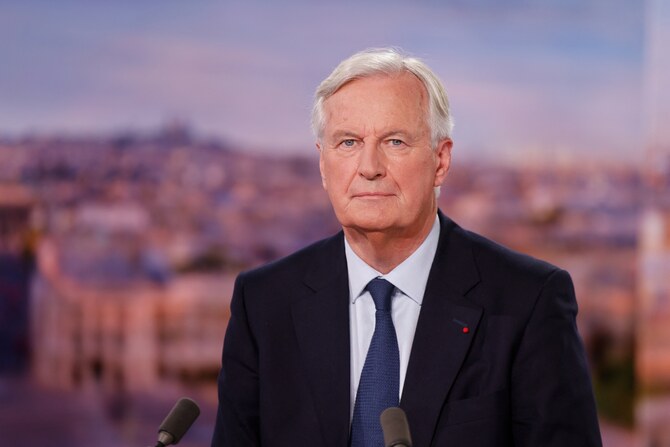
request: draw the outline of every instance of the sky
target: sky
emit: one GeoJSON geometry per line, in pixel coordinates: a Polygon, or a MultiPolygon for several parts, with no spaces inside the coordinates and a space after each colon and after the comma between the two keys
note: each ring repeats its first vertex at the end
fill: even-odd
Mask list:
{"type": "Polygon", "coordinates": [[[112,2],[26,0],[21,2],[0,0],[0,135],[103,133],[129,130],[148,131],[176,118],[187,122],[202,136],[219,138],[250,150],[280,153],[313,153],[315,144],[308,125],[314,88],[343,59],[360,49],[393,45],[425,60],[441,78],[449,94],[456,125],[454,133],[455,149],[469,156],[514,159],[536,156],[579,158],[590,156],[631,160],[642,157],[644,132],[645,32],[645,3],[637,0],[475,0],[419,1],[369,0],[330,2],[317,0],[243,1],[116,0],[112,2]]]}

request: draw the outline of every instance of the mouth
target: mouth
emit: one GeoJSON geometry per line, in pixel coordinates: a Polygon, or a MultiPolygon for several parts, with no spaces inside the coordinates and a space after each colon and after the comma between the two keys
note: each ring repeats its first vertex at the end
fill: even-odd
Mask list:
{"type": "Polygon", "coordinates": [[[358,193],[353,195],[353,198],[367,199],[371,199],[384,198],[393,196],[394,195],[390,193],[374,192],[366,192],[364,193],[358,193]]]}

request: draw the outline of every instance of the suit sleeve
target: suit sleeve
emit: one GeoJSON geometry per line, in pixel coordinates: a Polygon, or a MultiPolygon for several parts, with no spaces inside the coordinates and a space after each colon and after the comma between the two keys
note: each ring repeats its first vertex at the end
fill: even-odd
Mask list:
{"type": "Polygon", "coordinates": [[[562,270],[556,270],[548,277],[537,298],[526,327],[512,370],[511,387],[514,446],[561,446],[602,446],[591,382],[584,348],[576,327],[577,305],[572,281],[568,273],[562,270]]]}
{"type": "Polygon", "coordinates": [[[239,275],[236,281],[231,302],[231,315],[226,332],[223,349],[222,360],[222,366],[218,380],[218,391],[219,403],[216,422],[211,447],[256,446],[260,445],[259,434],[259,391],[258,368],[258,349],[249,324],[244,294],[243,275],[239,275]]]}

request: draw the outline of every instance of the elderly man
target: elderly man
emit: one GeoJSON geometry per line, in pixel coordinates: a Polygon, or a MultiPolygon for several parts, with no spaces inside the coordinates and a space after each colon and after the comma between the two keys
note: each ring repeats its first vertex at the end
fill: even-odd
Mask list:
{"type": "Polygon", "coordinates": [[[319,152],[322,181],[343,231],[269,265],[241,274],[236,282],[219,377],[219,408],[212,446],[384,446],[378,414],[385,408],[399,405],[406,413],[415,446],[599,446],[601,442],[584,350],[575,325],[577,307],[569,274],[554,266],[511,251],[461,228],[438,210],[436,197],[450,166],[452,124],[447,98],[439,79],[423,62],[390,49],[363,51],[342,62],[317,89],[312,119],[319,152]]]}

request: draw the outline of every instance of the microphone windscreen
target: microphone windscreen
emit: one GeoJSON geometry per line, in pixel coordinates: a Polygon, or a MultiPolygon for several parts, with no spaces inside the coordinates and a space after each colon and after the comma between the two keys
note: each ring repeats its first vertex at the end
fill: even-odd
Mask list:
{"type": "Polygon", "coordinates": [[[405,413],[401,408],[395,407],[390,407],[383,411],[380,417],[380,421],[383,432],[385,447],[411,447],[412,443],[410,433],[408,422],[405,413]]]}
{"type": "Polygon", "coordinates": [[[172,443],[176,445],[200,414],[200,410],[197,404],[192,400],[188,398],[181,398],[176,404],[161,424],[159,428],[159,433],[163,431],[169,433],[173,438],[172,443]]]}

